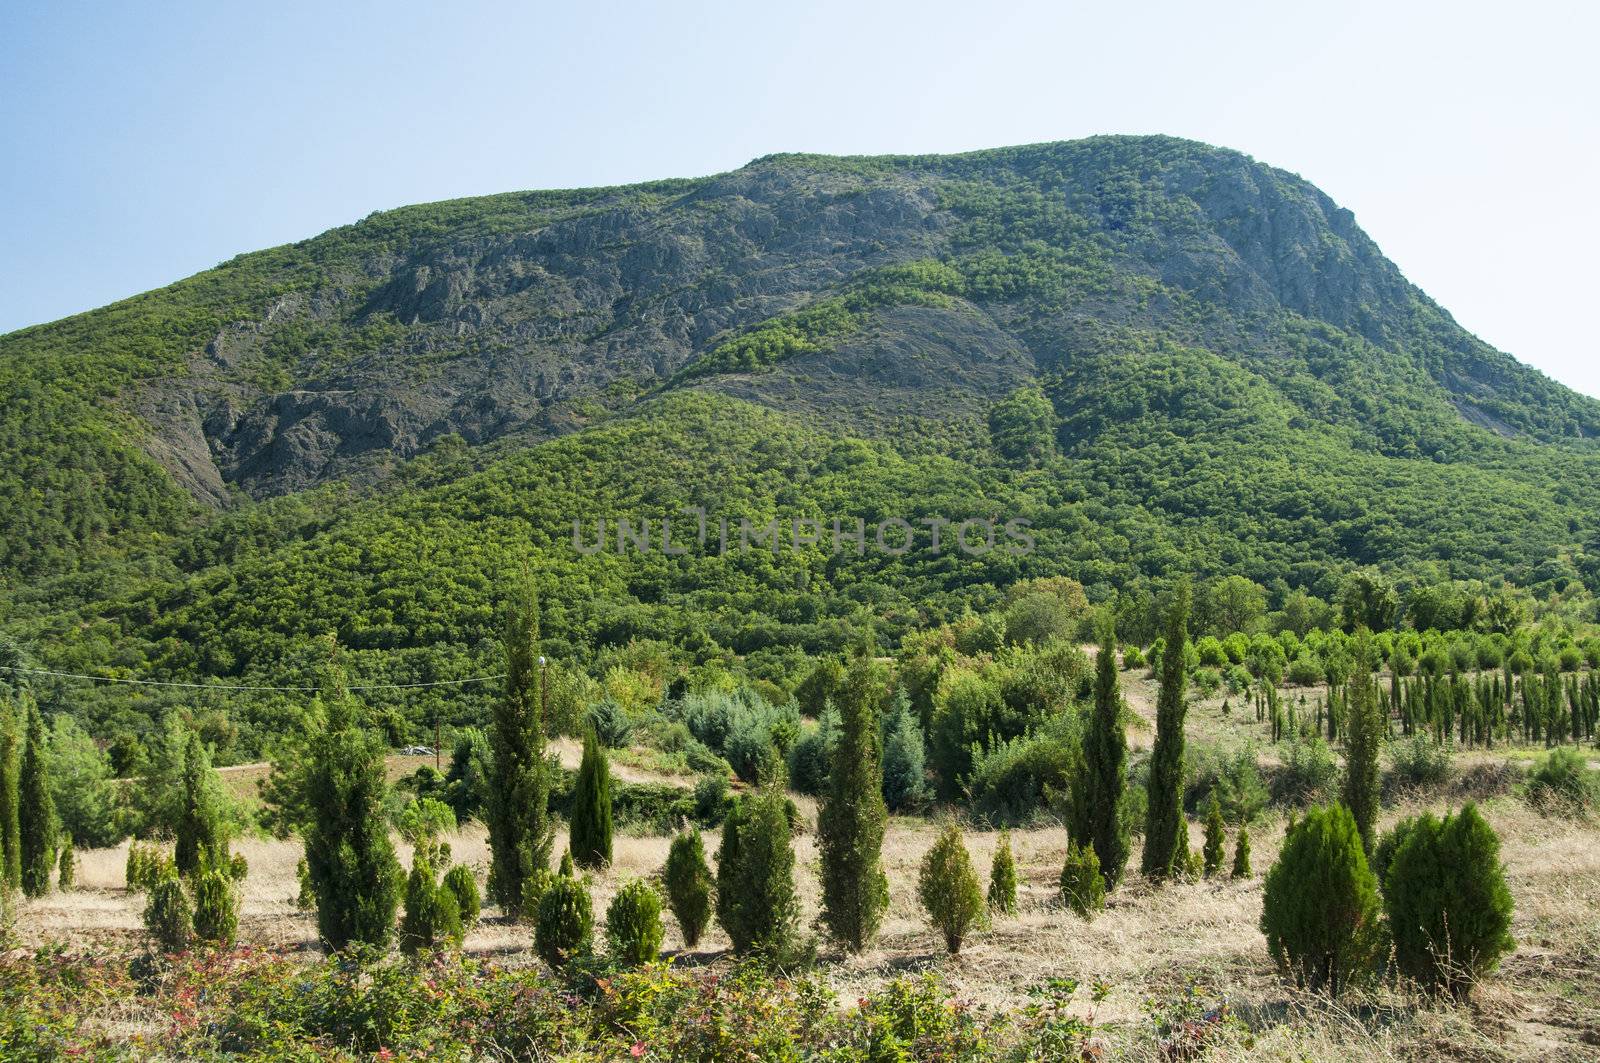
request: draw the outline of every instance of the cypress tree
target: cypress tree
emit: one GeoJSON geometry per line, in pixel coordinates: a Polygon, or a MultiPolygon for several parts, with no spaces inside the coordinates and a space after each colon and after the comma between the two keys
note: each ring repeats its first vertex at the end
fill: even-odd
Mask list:
{"type": "Polygon", "coordinates": [[[572,795],[569,843],[569,850],[579,867],[598,868],[610,863],[613,851],[613,812],[608,759],[592,727],[585,737],[582,759],[572,795]]]}
{"type": "Polygon", "coordinates": [[[740,801],[737,819],[733,815],[725,825],[724,846],[719,850],[718,885],[718,914],[737,955],[759,954],[780,961],[791,949],[798,925],[799,903],[794,880],[794,855],[784,792],[770,785],[760,795],[740,801]]]}
{"type": "Polygon", "coordinates": [[[329,711],[325,727],[311,741],[311,760],[306,782],[307,802],[312,818],[305,835],[305,854],[322,943],[332,951],[357,941],[382,947],[389,941],[397,906],[400,869],[389,836],[384,801],[387,791],[382,742],[359,726],[347,697],[337,695],[329,711]]]}
{"type": "Polygon", "coordinates": [[[1379,747],[1383,731],[1382,700],[1371,677],[1375,657],[1371,635],[1364,627],[1356,635],[1353,671],[1348,688],[1348,710],[1345,726],[1346,770],[1342,794],[1343,801],[1354,819],[1366,856],[1373,852],[1375,827],[1379,809],[1379,747]]]}
{"type": "Polygon", "coordinates": [[[919,872],[919,898],[932,924],[943,936],[948,953],[956,954],[970,931],[983,925],[985,917],[985,899],[958,826],[953,821],[946,823],[934,845],[925,856],[919,872]]]}
{"type": "Polygon", "coordinates": [[[77,863],[73,842],[70,835],[63,835],[58,865],[57,887],[60,891],[69,891],[75,888],[77,863]]]}
{"type": "Polygon", "coordinates": [[[191,731],[186,735],[180,779],[181,794],[175,833],[174,863],[180,875],[189,876],[206,867],[222,868],[228,862],[228,847],[221,805],[220,781],[211,765],[209,753],[197,732],[191,731]]]}
{"type": "Polygon", "coordinates": [[[1187,827],[1181,802],[1184,768],[1185,654],[1190,593],[1187,582],[1179,584],[1170,609],[1162,655],[1157,710],[1156,732],[1149,775],[1146,826],[1141,865],[1144,875],[1159,880],[1183,874],[1189,855],[1187,827]]]}
{"type": "Polygon", "coordinates": [[[1305,817],[1290,826],[1278,858],[1266,876],[1260,925],[1271,955],[1282,971],[1313,991],[1325,989],[1335,996],[1354,978],[1370,970],[1381,954],[1381,923],[1376,879],[1367,864],[1353,818],[1342,805],[1312,808],[1305,817]]]}
{"type": "Polygon", "coordinates": [[[852,663],[837,699],[841,725],[833,748],[828,792],[818,813],[818,843],[821,859],[822,920],[832,936],[852,952],[860,952],[876,933],[888,901],[887,880],[882,868],[881,851],[888,816],[883,796],[878,705],[884,689],[875,664],[863,656],[852,663]]]}
{"type": "Polygon", "coordinates": [[[43,720],[35,704],[27,704],[27,729],[19,770],[19,823],[22,891],[29,897],[42,896],[50,890],[55,862],[56,820],[48,776],[48,758],[43,720]]]}
{"type": "Polygon", "coordinates": [[[20,795],[20,747],[19,724],[8,702],[0,702],[0,893],[21,888],[20,795]]]}
{"type": "Polygon", "coordinates": [[[1107,622],[1097,662],[1093,713],[1084,745],[1086,763],[1085,798],[1089,837],[1073,840],[1093,846],[1107,890],[1114,888],[1121,879],[1129,854],[1129,842],[1121,814],[1126,788],[1127,743],[1122,720],[1122,706],[1117,666],[1117,649],[1114,626],[1107,622]]]}
{"type": "Polygon", "coordinates": [[[1208,801],[1204,827],[1203,864],[1203,875],[1208,878],[1213,877],[1221,871],[1225,849],[1225,827],[1221,807],[1214,788],[1208,801]]]}
{"type": "Polygon", "coordinates": [[[549,778],[546,764],[543,712],[543,685],[538,654],[539,620],[537,600],[526,583],[508,613],[504,643],[507,672],[503,694],[494,707],[489,739],[492,751],[492,776],[487,794],[486,819],[493,862],[489,878],[492,898],[509,916],[536,907],[537,898],[526,896],[525,884],[539,881],[535,873],[547,871],[553,836],[548,813],[549,778]]]}

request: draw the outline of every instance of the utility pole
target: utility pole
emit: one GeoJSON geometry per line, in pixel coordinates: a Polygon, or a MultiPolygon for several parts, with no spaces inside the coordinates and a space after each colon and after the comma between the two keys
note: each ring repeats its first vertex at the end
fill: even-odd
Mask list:
{"type": "Polygon", "coordinates": [[[434,715],[434,736],[435,740],[434,745],[435,767],[436,773],[441,772],[441,733],[439,712],[436,707],[434,715]]]}

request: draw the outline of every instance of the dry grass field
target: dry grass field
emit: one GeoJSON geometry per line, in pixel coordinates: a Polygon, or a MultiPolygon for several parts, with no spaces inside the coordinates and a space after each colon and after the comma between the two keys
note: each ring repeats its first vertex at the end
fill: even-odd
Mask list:
{"type": "MultiPolygon", "coordinates": [[[[1065,845],[1065,831],[1049,826],[1012,833],[1022,884],[1022,912],[975,936],[958,957],[947,957],[919,911],[914,891],[918,864],[936,835],[933,822],[911,818],[894,818],[884,847],[892,901],[881,935],[867,953],[850,958],[822,951],[822,969],[845,1002],[905,971],[936,967],[960,996],[982,1007],[1013,1009],[1026,1004],[1030,987],[1053,975],[1108,985],[1102,1000],[1081,1008],[1100,1027],[1108,1055],[1140,1058],[1150,1044],[1145,1002],[1195,992],[1207,1004],[1227,1003],[1249,1031],[1213,1049],[1207,1058],[1321,1060],[1600,1059],[1600,827],[1589,821],[1544,817],[1511,793],[1488,798],[1482,810],[1500,834],[1515,909],[1516,950],[1465,1006],[1441,1005],[1389,987],[1348,994],[1335,1003],[1297,993],[1274,973],[1259,929],[1262,874],[1272,864],[1282,838],[1285,820],[1272,814],[1252,831],[1256,878],[1150,888],[1136,873],[1110,896],[1106,911],[1087,924],[1056,904],[1055,885],[1065,845]]],[[[69,941],[77,945],[141,939],[142,896],[123,889],[125,847],[81,853],[80,889],[24,903],[16,929],[24,944],[69,941]]],[[[315,952],[314,917],[295,908],[297,843],[245,838],[234,847],[249,860],[240,925],[240,939],[309,955],[315,952]]],[[[628,877],[655,873],[665,861],[668,838],[619,837],[614,866],[593,879],[597,912],[628,877]]],[[[530,930],[493,917],[492,911],[465,941],[466,951],[515,965],[533,962],[530,930]]],[[[1203,702],[1191,712],[1191,732],[1214,740],[1244,737],[1255,721],[1221,717],[1217,702],[1203,702]]],[[[818,858],[811,832],[796,841],[807,923],[816,916],[818,858]]],[[[485,871],[489,858],[483,829],[471,823],[449,840],[456,860],[485,871]]],[[[727,941],[715,927],[693,955],[679,955],[679,963],[724,963],[727,941]]],[[[985,873],[997,834],[974,830],[967,835],[974,862],[985,873]]],[[[1454,801],[1409,799],[1385,810],[1385,824],[1424,808],[1447,809],[1454,801]]],[[[1127,677],[1131,702],[1139,710],[1153,703],[1143,680],[1127,677]]],[[[226,773],[235,787],[245,786],[265,770],[255,766],[226,773]]],[[[390,766],[396,776],[431,758],[403,758],[390,766]]],[[[1504,762],[1512,752],[1474,754],[1473,760],[1504,762]]],[[[669,918],[667,949],[682,947],[669,918]]],[[[562,759],[576,761],[577,747],[561,744],[562,759]]],[[[1149,741],[1136,725],[1130,737],[1136,745],[1149,741]]],[[[801,798],[802,811],[814,819],[814,803],[801,798]]],[[[1200,826],[1191,823],[1191,842],[1199,845],[1200,826]]]]}

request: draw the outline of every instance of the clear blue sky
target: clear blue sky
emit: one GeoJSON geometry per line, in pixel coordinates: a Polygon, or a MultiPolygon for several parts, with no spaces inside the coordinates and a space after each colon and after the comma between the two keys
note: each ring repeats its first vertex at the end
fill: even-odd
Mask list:
{"type": "Polygon", "coordinates": [[[302,238],[381,208],[484,192],[604,184],[724,171],[768,152],[944,152],[1108,133],[1163,132],[1230,146],[1306,176],[1347,207],[1406,273],[1479,335],[1573,386],[1600,396],[1600,354],[1591,325],[1600,252],[1600,78],[1594,52],[1600,21],[1592,4],[1370,3],[880,3],[444,3],[76,3],[71,0],[8,0],[0,15],[0,331],[59,317],[178,279],[242,252],[302,238]]]}

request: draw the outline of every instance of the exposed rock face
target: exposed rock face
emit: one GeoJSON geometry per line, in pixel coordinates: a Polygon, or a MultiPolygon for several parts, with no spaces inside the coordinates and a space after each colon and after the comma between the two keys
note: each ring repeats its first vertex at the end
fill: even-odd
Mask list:
{"type": "MultiPolygon", "coordinates": [[[[218,504],[233,483],[255,497],[297,491],[334,477],[370,480],[449,434],[480,445],[520,432],[534,439],[573,427],[668,384],[684,367],[737,331],[843,291],[865,272],[899,263],[1052,255],[1074,268],[1092,245],[1094,276],[1048,290],[971,290],[951,305],[881,307],[847,338],[762,371],[695,379],[703,387],[872,427],[902,416],[969,417],[1018,384],[1116,342],[1117,329],[1158,329],[1239,358],[1287,358],[1282,329],[1290,317],[1323,323],[1393,359],[1396,372],[1427,371],[1465,419],[1508,433],[1530,430],[1499,406],[1508,382],[1527,389],[1529,372],[1471,337],[1409,284],[1341,208],[1307,183],[1237,154],[1164,138],[1105,138],[1094,141],[939,158],[895,160],[768,159],[731,174],[656,190],[624,189],[582,194],[516,224],[422,230],[375,244],[353,268],[277,298],[260,318],[229,323],[195,359],[190,379],[141,384],[136,410],[157,429],[147,449],[200,499],[218,504]],[[970,203],[1005,195],[1025,207],[975,210],[970,203]]],[[[1597,415],[1586,407],[1552,434],[1584,435],[1597,415]]]]}

